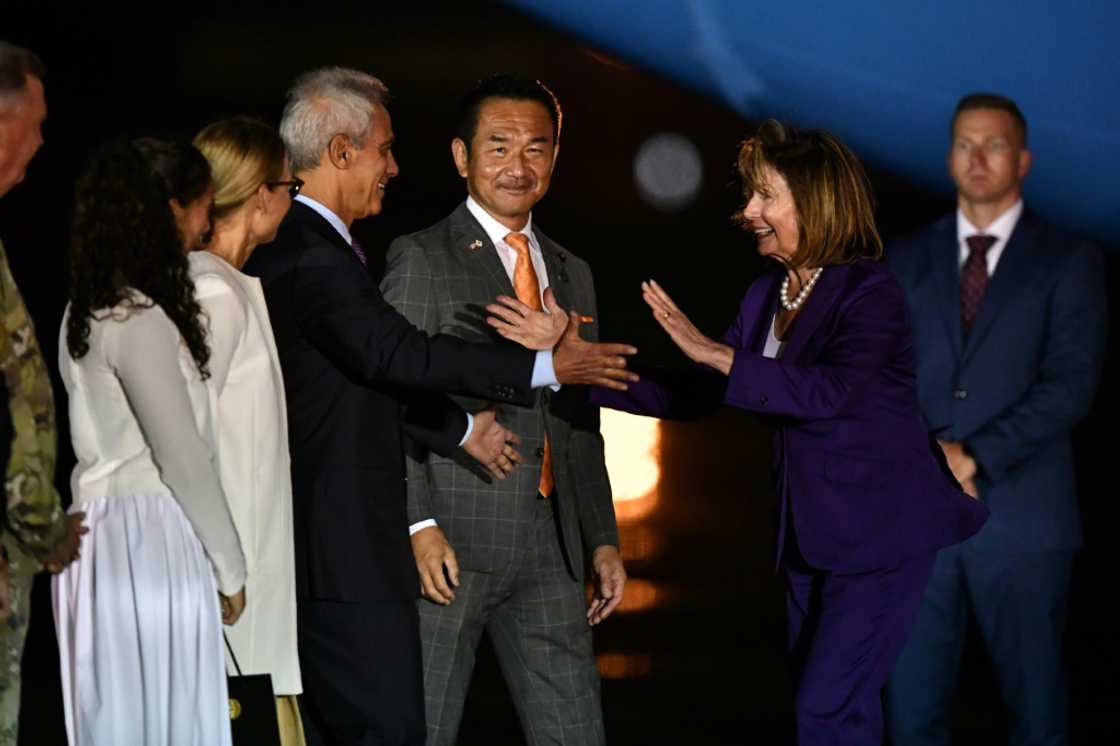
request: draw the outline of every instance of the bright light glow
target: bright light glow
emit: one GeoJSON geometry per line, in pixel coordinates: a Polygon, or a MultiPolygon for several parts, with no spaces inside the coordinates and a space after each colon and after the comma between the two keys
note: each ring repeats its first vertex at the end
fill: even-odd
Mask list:
{"type": "Polygon", "coordinates": [[[658,420],[605,409],[601,413],[601,432],[605,442],[605,458],[613,493],[617,518],[621,522],[637,521],[648,515],[657,504],[656,489],[660,475],[659,460],[660,432],[658,420]]]}
{"type": "Polygon", "coordinates": [[[664,132],[652,136],[642,143],[635,157],[633,171],[639,193],[651,205],[663,211],[672,212],[680,210],[693,203],[700,193],[703,180],[703,165],[699,149],[690,139],[674,133],[664,132]]]}
{"type": "MultiPolygon", "coordinates": [[[[627,563],[631,562],[651,559],[659,553],[663,543],[659,535],[652,529],[646,525],[631,523],[620,527],[620,544],[619,548],[622,559],[627,563]]],[[[633,501],[624,504],[631,505],[633,501]]]]}
{"type": "Polygon", "coordinates": [[[641,498],[622,501],[615,499],[615,506],[616,520],[620,525],[631,524],[642,520],[649,516],[657,506],[658,496],[655,491],[641,498]]]}
{"type": "Polygon", "coordinates": [[[660,605],[664,605],[666,594],[664,590],[651,581],[634,578],[629,578],[625,584],[623,598],[617,609],[617,613],[624,613],[645,611],[660,605]]]}
{"type": "Polygon", "coordinates": [[[652,661],[650,655],[622,653],[602,653],[596,658],[600,674],[603,678],[610,679],[632,678],[641,677],[649,674],[652,668],[652,661]]]}

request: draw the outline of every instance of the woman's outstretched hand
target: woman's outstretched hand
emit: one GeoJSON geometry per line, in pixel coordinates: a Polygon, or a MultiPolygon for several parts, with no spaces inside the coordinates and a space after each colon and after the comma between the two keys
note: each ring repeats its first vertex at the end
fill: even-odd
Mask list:
{"type": "Polygon", "coordinates": [[[644,300],[650,307],[656,320],[686,356],[699,363],[707,365],[725,374],[729,374],[734,354],[732,347],[718,343],[702,334],[676,305],[667,293],[652,279],[641,283],[644,300]]]}

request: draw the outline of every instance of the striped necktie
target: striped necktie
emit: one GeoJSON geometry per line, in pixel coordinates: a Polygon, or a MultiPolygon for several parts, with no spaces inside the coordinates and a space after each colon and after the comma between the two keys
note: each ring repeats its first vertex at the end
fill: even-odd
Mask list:
{"type": "Polygon", "coordinates": [[[354,253],[364,267],[368,266],[366,253],[357,240],[352,238],[351,243],[351,247],[354,253]]]}

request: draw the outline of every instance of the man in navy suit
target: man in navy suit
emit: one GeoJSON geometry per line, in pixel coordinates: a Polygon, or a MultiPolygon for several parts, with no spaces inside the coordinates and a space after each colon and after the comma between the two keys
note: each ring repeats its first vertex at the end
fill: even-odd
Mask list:
{"type": "Polygon", "coordinates": [[[990,507],[991,518],[975,538],[940,551],[917,623],[889,681],[886,698],[888,729],[893,746],[951,743],[953,696],[969,613],[974,615],[997,674],[1002,697],[1010,713],[1011,744],[1068,744],[1068,701],[1062,660],[1068,589],[1074,554],[1082,542],[1070,431],[1091,407],[1105,354],[1106,310],[1103,260],[1098,248],[1038,217],[1022,204],[1021,185],[1031,166],[1025,118],[1012,100],[994,94],[971,94],[959,101],[952,123],[948,167],[958,190],[958,210],[888,248],[888,260],[908,295],[917,353],[919,398],[927,426],[937,436],[955,476],[967,492],[990,507]]]}
{"type": "Polygon", "coordinates": [[[409,538],[402,430],[439,455],[458,454],[460,446],[499,477],[517,460],[491,410],[479,411],[471,418],[439,397],[409,395],[406,390],[450,392],[527,405],[535,401],[532,389],[555,383],[619,385],[629,377],[622,355],[633,353],[633,347],[584,342],[573,323],[555,348],[534,354],[512,345],[472,344],[448,335],[426,335],[388,305],[366,268],[366,253],[349,232],[354,222],[380,213],[386,187],[397,174],[386,88],[377,78],[356,70],[328,66],[302,75],[289,93],[280,129],[296,179],[268,186],[303,186],[272,243],[255,251],[244,271],[261,279],[284,379],[291,457],[299,657],[304,688],[301,704],[308,746],[423,746],[426,739],[417,602],[420,584],[409,538]]]}

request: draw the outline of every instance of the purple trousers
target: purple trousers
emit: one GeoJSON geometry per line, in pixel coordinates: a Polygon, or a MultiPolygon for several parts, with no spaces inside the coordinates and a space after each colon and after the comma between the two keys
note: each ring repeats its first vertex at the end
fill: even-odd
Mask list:
{"type": "Polygon", "coordinates": [[[794,543],[787,540],[781,567],[786,584],[790,650],[794,668],[797,746],[881,746],[884,732],[881,692],[917,617],[921,601],[932,570],[935,554],[907,560],[896,566],[857,574],[837,574],[808,567],[794,543]]]}

